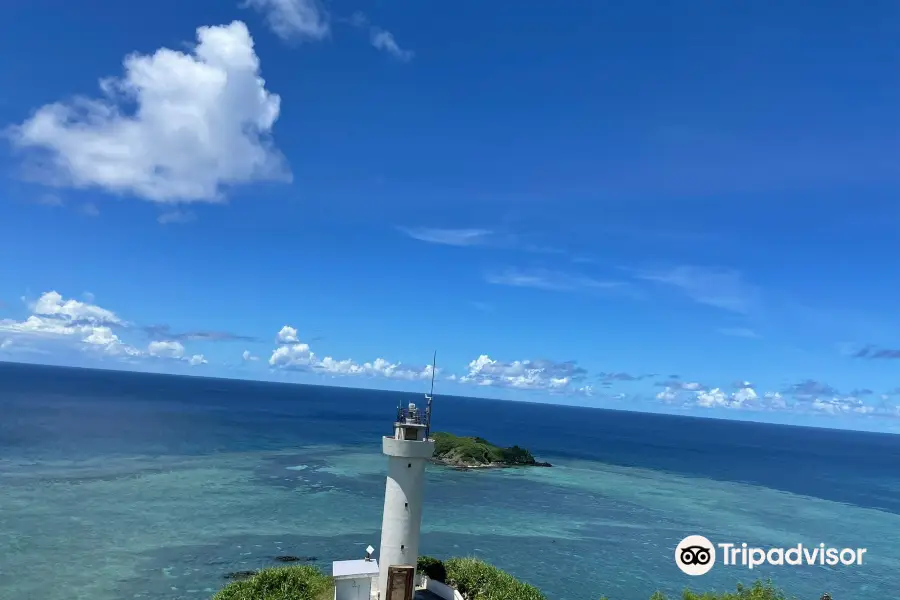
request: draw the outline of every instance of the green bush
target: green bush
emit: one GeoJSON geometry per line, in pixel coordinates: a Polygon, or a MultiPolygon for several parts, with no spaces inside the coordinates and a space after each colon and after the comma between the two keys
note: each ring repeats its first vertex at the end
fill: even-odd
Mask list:
{"type": "Polygon", "coordinates": [[[420,556],[417,561],[417,571],[425,575],[430,579],[445,584],[447,575],[445,566],[441,560],[428,556],[420,556]]]}
{"type": "Polygon", "coordinates": [[[448,583],[455,586],[460,593],[468,600],[547,600],[544,596],[536,587],[518,580],[511,575],[485,562],[475,558],[452,558],[445,562],[448,583]]]}
{"type": "Polygon", "coordinates": [[[316,567],[308,565],[297,566],[277,567],[263,569],[248,579],[231,583],[217,593],[212,600],[331,600],[333,596],[333,579],[316,567]]]}
{"type": "MultiPolygon", "coordinates": [[[[773,585],[769,579],[765,581],[757,581],[752,585],[748,587],[741,584],[736,585],[736,591],[732,592],[711,592],[699,593],[688,589],[683,592],[682,596],[682,600],[788,600],[784,593],[773,585]]],[[[656,592],[651,596],[650,600],[667,600],[666,596],[660,592],[656,592]]]]}

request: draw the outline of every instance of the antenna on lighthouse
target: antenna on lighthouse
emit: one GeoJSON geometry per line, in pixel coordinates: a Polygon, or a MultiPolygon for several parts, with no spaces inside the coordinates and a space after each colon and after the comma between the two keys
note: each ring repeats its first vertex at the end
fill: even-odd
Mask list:
{"type": "Polygon", "coordinates": [[[426,412],[426,421],[425,440],[430,439],[431,417],[435,374],[436,368],[436,351],[435,349],[433,360],[432,369],[431,386],[430,393],[426,397],[427,401],[426,412]]]}

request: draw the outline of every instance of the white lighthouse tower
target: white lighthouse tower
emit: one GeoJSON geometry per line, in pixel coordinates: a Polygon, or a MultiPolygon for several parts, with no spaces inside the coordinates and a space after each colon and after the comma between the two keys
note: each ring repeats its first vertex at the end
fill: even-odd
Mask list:
{"type": "Polygon", "coordinates": [[[430,426],[435,366],[433,361],[432,371],[431,394],[426,396],[427,408],[423,411],[411,403],[406,407],[399,407],[393,429],[393,435],[383,437],[383,452],[388,458],[388,472],[386,482],[380,550],[378,555],[379,571],[379,599],[388,600],[389,573],[391,566],[407,566],[415,568],[418,557],[426,463],[433,455],[434,441],[430,439],[430,426]]]}

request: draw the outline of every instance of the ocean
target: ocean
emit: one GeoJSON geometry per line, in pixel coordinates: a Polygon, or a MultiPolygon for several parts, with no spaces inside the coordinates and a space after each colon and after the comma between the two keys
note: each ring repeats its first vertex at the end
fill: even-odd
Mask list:
{"type": "MultiPolygon", "coordinates": [[[[361,558],[367,545],[378,547],[386,463],[380,452],[380,436],[390,433],[397,404],[420,401],[421,395],[355,389],[47,367],[0,363],[0,599],[39,600],[202,599],[224,585],[226,573],[271,565],[279,553],[311,557],[329,573],[332,560],[361,558]]],[[[497,444],[524,446],[555,467],[474,472],[428,467],[421,552],[439,557],[477,555],[535,585],[554,600],[646,600],[657,588],[674,595],[684,588],[730,590],[736,582],[768,577],[796,598],[816,600],[827,590],[835,600],[884,600],[900,593],[900,436],[444,396],[436,395],[434,429],[484,437],[497,444]],[[862,566],[775,566],[756,569],[719,565],[703,577],[684,576],[674,563],[675,544],[688,534],[763,547],[809,545],[868,548],[862,566]]]]}

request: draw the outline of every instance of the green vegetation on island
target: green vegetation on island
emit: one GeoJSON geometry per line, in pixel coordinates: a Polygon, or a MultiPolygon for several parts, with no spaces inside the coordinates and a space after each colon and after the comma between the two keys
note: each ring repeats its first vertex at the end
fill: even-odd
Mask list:
{"type": "Polygon", "coordinates": [[[531,452],[516,445],[506,448],[497,446],[480,437],[465,437],[443,432],[435,432],[431,436],[435,443],[433,458],[434,462],[462,469],[477,468],[524,466],[537,466],[550,467],[549,463],[536,461],[531,452]]]}
{"type": "Polygon", "coordinates": [[[545,596],[534,586],[520,581],[511,575],[479,559],[467,557],[463,558],[453,558],[443,561],[424,555],[417,561],[417,570],[427,577],[454,587],[467,600],[546,600],[545,596]]]}
{"type": "Polygon", "coordinates": [[[334,580],[317,567],[309,565],[299,566],[275,567],[262,569],[247,579],[230,583],[213,596],[212,600],[334,600],[334,580]]]}
{"type": "MultiPolygon", "coordinates": [[[[428,556],[421,556],[417,562],[417,570],[427,578],[444,583],[458,590],[465,600],[547,600],[545,595],[532,585],[519,580],[510,574],[482,560],[470,557],[452,558],[444,561],[428,556]]],[[[258,571],[245,580],[232,582],[213,596],[212,600],[333,600],[334,580],[317,567],[308,565],[266,568],[258,571]]],[[[697,592],[687,589],[679,595],[680,600],[790,600],[787,596],[769,581],[757,581],[749,587],[738,584],[734,592],[697,592]]],[[[656,591],[648,600],[670,600],[670,596],[656,591]]]]}
{"type": "MultiPolygon", "coordinates": [[[[417,563],[417,570],[427,577],[456,588],[466,600],[546,600],[545,596],[535,587],[518,579],[494,566],[475,558],[452,558],[444,561],[428,556],[422,556],[417,563]]],[[[751,587],[738,584],[735,592],[708,592],[700,593],[687,589],[680,596],[680,600],[788,600],[784,593],[773,585],[771,581],[756,581],[751,587]]],[[[651,595],[649,600],[669,600],[668,596],[658,591],[651,595]]],[[[608,600],[602,595],[599,600],[608,600]]]]}

